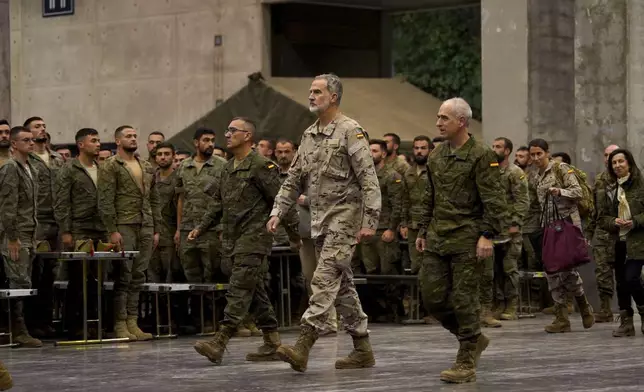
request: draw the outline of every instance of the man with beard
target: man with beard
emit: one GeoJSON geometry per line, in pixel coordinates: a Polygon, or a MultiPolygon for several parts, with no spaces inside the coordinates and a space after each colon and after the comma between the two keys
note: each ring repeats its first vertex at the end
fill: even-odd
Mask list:
{"type": "Polygon", "coordinates": [[[71,150],[68,148],[64,146],[60,147],[57,147],[55,150],[61,157],[62,158],[64,162],[70,161],[72,157],[71,154],[71,150]]]}
{"type": "MultiPolygon", "coordinates": [[[[37,227],[37,206],[38,184],[36,178],[36,173],[29,155],[33,150],[34,146],[33,135],[29,129],[19,126],[11,129],[10,137],[14,156],[6,162],[0,169],[0,221],[3,227],[2,256],[4,264],[4,269],[10,289],[32,289],[32,264],[35,253],[35,245],[34,238],[37,227]]],[[[23,301],[20,297],[10,301],[12,316],[12,325],[13,341],[23,347],[41,347],[43,342],[30,336],[26,326],[23,310],[23,301]]],[[[28,307],[34,304],[29,302],[28,307]]],[[[39,308],[33,311],[41,311],[39,308]]]]}
{"type": "Polygon", "coordinates": [[[159,206],[161,217],[159,237],[159,244],[153,252],[148,270],[148,281],[154,283],[172,283],[174,277],[182,268],[177,264],[176,249],[174,241],[174,236],[177,230],[177,203],[176,190],[178,186],[178,178],[172,164],[175,156],[175,148],[171,143],[163,142],[156,146],[156,158],[157,168],[154,179],[153,186],[159,198],[159,206]]]}
{"type": "Polygon", "coordinates": [[[404,174],[404,182],[406,191],[403,198],[403,214],[400,231],[401,236],[408,241],[408,246],[411,263],[411,274],[417,274],[420,268],[420,263],[423,255],[417,251],[415,243],[418,233],[418,226],[422,212],[423,207],[422,202],[426,189],[428,178],[426,165],[429,153],[434,150],[434,145],[427,136],[422,135],[414,138],[413,145],[413,151],[414,163],[404,174]]]}
{"type": "MultiPolygon", "coordinates": [[[[288,175],[288,171],[295,155],[296,150],[294,143],[288,140],[281,140],[276,143],[275,156],[279,169],[280,184],[284,182],[288,175]]],[[[288,245],[289,237],[284,227],[280,227],[274,237],[274,245],[288,245]]],[[[297,210],[294,208],[291,214],[297,214],[297,210]]],[[[297,230],[298,228],[294,226],[293,230],[297,230]]]]}
{"type": "MultiPolygon", "coordinates": [[[[59,247],[59,234],[53,208],[54,200],[53,191],[58,171],[65,162],[59,154],[49,149],[45,122],[39,117],[31,117],[25,121],[24,126],[31,130],[35,142],[34,151],[30,155],[30,160],[35,171],[38,184],[38,211],[37,215],[38,225],[36,233],[36,246],[38,251],[57,251],[59,247]]],[[[53,311],[53,289],[54,281],[58,271],[59,262],[54,259],[44,259],[36,256],[32,273],[32,287],[38,290],[38,296],[29,299],[35,304],[29,307],[28,318],[32,318],[30,322],[33,335],[37,337],[53,337],[55,333],[52,323],[53,311]]]]}
{"type": "Polygon", "coordinates": [[[398,152],[401,141],[400,137],[394,133],[388,133],[384,135],[384,139],[387,145],[387,156],[385,159],[385,164],[388,168],[392,168],[402,176],[403,176],[410,165],[406,161],[403,156],[399,156],[398,152]]]}
{"type": "Polygon", "coordinates": [[[494,250],[494,256],[491,263],[491,268],[487,269],[481,286],[481,306],[486,309],[492,305],[492,295],[495,294],[497,309],[491,312],[494,316],[499,315],[501,320],[517,320],[517,313],[519,282],[518,262],[521,255],[523,241],[521,230],[529,209],[529,195],[526,175],[520,168],[509,161],[513,146],[512,142],[503,136],[493,141],[492,148],[497,155],[501,175],[502,185],[506,195],[507,205],[511,225],[509,230],[510,242],[501,246],[496,246],[494,250]]]}
{"type": "Polygon", "coordinates": [[[515,159],[514,164],[520,168],[525,171],[531,164],[531,160],[528,147],[526,146],[522,146],[516,151],[515,155],[515,159]]]}
{"type": "MultiPolygon", "coordinates": [[[[221,158],[213,155],[215,139],[215,133],[212,129],[198,128],[195,133],[193,139],[196,155],[184,160],[177,170],[177,192],[179,196],[177,210],[177,230],[175,234],[175,242],[180,244],[179,253],[182,266],[188,283],[211,283],[221,267],[221,243],[219,239],[218,221],[198,238],[194,239],[187,238],[190,231],[197,227],[205,213],[211,209],[212,197],[205,193],[206,187],[212,182],[213,178],[219,177],[226,162],[221,158]]],[[[191,312],[195,326],[200,326],[200,296],[193,296],[191,303],[191,312]]],[[[211,316],[205,316],[207,332],[212,332],[213,328],[211,316]]],[[[209,307],[206,312],[212,312],[209,307]]]]}
{"type": "Polygon", "coordinates": [[[11,149],[10,132],[10,126],[7,120],[1,119],[0,122],[0,168],[5,163],[11,158],[10,147],[11,149]]]}
{"type": "Polygon", "coordinates": [[[156,155],[155,153],[157,146],[165,141],[165,137],[163,133],[158,131],[154,131],[149,134],[147,142],[147,148],[149,155],[148,162],[153,166],[151,167],[156,168],[157,164],[156,159],[156,155]]]}
{"type": "Polygon", "coordinates": [[[152,340],[152,334],[144,333],[138,326],[138,309],[141,286],[145,281],[145,275],[153,249],[158,245],[161,222],[158,195],[152,186],[154,174],[154,170],[150,164],[135,155],[137,148],[137,131],[130,126],[124,125],[117,128],[114,135],[118,153],[106,161],[100,168],[98,185],[99,195],[99,213],[110,237],[110,241],[118,250],[131,251],[139,251],[139,255],[133,260],[117,261],[114,266],[115,283],[114,288],[114,303],[115,319],[114,332],[117,338],[127,338],[132,341],[152,340]]]}
{"type": "Polygon", "coordinates": [[[189,239],[193,240],[198,237],[221,216],[223,231],[224,256],[232,260],[232,272],[229,288],[226,294],[227,303],[219,330],[211,341],[200,341],[195,344],[195,350],[215,364],[220,365],[228,342],[238,328],[248,316],[256,320],[263,333],[263,344],[256,353],[249,353],[245,359],[249,361],[271,361],[277,359],[276,352],[281,343],[277,327],[277,319],[265,289],[264,278],[268,269],[267,257],[271,252],[272,236],[265,227],[274,199],[280,187],[277,165],[255,152],[251,147],[256,129],[254,123],[246,118],[234,118],[229,125],[226,133],[227,147],[234,157],[226,163],[223,172],[212,180],[208,190],[215,202],[198,226],[189,235],[189,239]]]}
{"type": "Polygon", "coordinates": [[[287,178],[276,198],[267,227],[270,232],[275,232],[281,220],[285,218],[301,192],[310,196],[311,226],[311,235],[315,242],[318,264],[311,282],[312,293],[308,308],[302,317],[300,334],[294,346],[282,345],[277,352],[281,359],[290,364],[293,370],[303,372],[307,368],[310,351],[331,316],[330,310],[333,306],[342,317],[345,328],[352,337],[354,349],[349,355],[336,361],[335,367],[339,369],[352,369],[374,367],[375,360],[369,339],[368,318],[364,312],[354,284],[351,262],[356,245],[374,236],[378,227],[381,207],[380,189],[365,132],[357,122],[341,113],[339,108],[343,93],[341,78],[333,74],[324,74],[314,78],[309,91],[309,108],[319,119],[304,132],[301,143],[287,178]]]}
{"type": "MultiPolygon", "coordinates": [[[[81,251],[88,252],[99,247],[100,242],[107,241],[104,223],[99,219],[97,181],[98,183],[98,164],[96,160],[100,149],[100,141],[98,132],[94,129],[84,128],[77,132],[75,137],[78,149],[79,155],[65,164],[60,170],[55,189],[55,198],[54,211],[57,222],[60,228],[63,248],[68,251],[81,251]]],[[[66,297],[67,304],[65,321],[71,338],[75,339],[82,336],[82,263],[74,261],[67,263],[69,278],[69,285],[66,297]]],[[[88,319],[95,319],[97,309],[91,305],[96,303],[97,289],[95,282],[98,273],[95,263],[90,263],[87,286],[88,292],[88,319]]],[[[95,339],[99,337],[96,329],[93,334],[95,339]]]]}

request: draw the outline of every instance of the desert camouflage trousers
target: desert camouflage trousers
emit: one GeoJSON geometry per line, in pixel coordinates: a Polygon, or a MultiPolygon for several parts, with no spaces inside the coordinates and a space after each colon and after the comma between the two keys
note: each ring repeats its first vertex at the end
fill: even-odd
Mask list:
{"type": "Polygon", "coordinates": [[[311,290],[312,294],[309,301],[309,306],[302,317],[301,325],[309,325],[314,327],[319,331],[324,331],[332,315],[331,309],[335,306],[337,313],[341,316],[345,330],[353,336],[368,336],[367,325],[367,316],[363,311],[353,280],[353,272],[351,268],[351,260],[356,247],[355,238],[340,233],[328,233],[315,239],[316,255],[318,262],[316,269],[311,280],[311,290]]]}

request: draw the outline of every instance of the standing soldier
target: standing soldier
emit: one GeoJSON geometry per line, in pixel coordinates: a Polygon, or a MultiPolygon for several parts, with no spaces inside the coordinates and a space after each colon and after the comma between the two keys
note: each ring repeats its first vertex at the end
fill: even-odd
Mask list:
{"type": "MultiPolygon", "coordinates": [[[[78,131],[75,138],[79,153],[78,157],[72,159],[64,166],[60,170],[55,189],[55,196],[54,213],[61,233],[63,248],[68,251],[79,251],[90,252],[102,242],[107,240],[105,228],[101,220],[96,218],[99,214],[97,185],[98,179],[98,166],[97,159],[100,148],[99,133],[95,129],[85,128],[78,131]]],[[[67,328],[72,339],[82,335],[82,265],[78,262],[72,261],[67,264],[69,277],[69,284],[66,297],[67,304],[66,313],[67,328]]],[[[97,277],[96,264],[91,263],[87,286],[88,292],[88,304],[96,303],[97,289],[96,284],[91,284],[97,277]]],[[[95,312],[97,308],[89,307],[88,312],[95,312]]],[[[96,315],[89,313],[87,318],[94,319],[96,315]]]]}
{"type": "Polygon", "coordinates": [[[402,176],[404,175],[407,170],[410,166],[404,158],[398,154],[399,147],[401,143],[401,139],[397,134],[393,133],[388,133],[384,135],[384,140],[387,146],[387,156],[385,160],[385,165],[388,169],[392,169],[397,172],[402,176]]]}
{"type": "Polygon", "coordinates": [[[222,221],[223,229],[223,246],[224,256],[232,259],[232,272],[229,288],[226,294],[227,303],[220,329],[211,341],[200,341],[195,344],[195,350],[217,365],[221,364],[224,352],[229,341],[237,329],[250,314],[262,330],[264,343],[256,353],[249,353],[246,358],[249,361],[266,361],[278,359],[275,352],[281,344],[275,313],[266,292],[264,278],[268,270],[268,256],[272,248],[273,236],[265,230],[264,223],[268,218],[273,201],[280,187],[278,169],[276,165],[251,149],[256,129],[252,121],[245,118],[234,118],[226,131],[227,148],[235,157],[227,162],[222,173],[214,178],[207,190],[214,199],[213,206],[203,218],[201,223],[189,234],[188,239],[193,240],[206,231],[223,211],[222,221]]]}
{"type": "MultiPolygon", "coordinates": [[[[34,139],[30,130],[24,127],[18,126],[11,129],[10,137],[13,150],[13,158],[7,161],[0,169],[0,220],[3,230],[2,255],[6,275],[11,289],[32,289],[32,264],[35,253],[35,243],[34,239],[37,225],[37,201],[38,189],[37,174],[28,155],[34,150],[34,139]]],[[[41,347],[43,342],[30,336],[25,324],[22,298],[11,299],[12,325],[13,341],[23,347],[41,347]]],[[[42,311],[40,308],[33,311],[42,311]]]]}
{"type": "Polygon", "coordinates": [[[11,149],[10,130],[10,126],[7,120],[1,119],[0,122],[0,167],[5,163],[11,158],[10,147],[11,149]]]}
{"type": "MultiPolygon", "coordinates": [[[[596,214],[589,222],[586,232],[585,237],[591,240],[593,245],[592,249],[596,267],[595,271],[598,290],[600,301],[600,309],[598,313],[595,313],[595,321],[599,323],[613,321],[613,315],[611,307],[611,302],[614,294],[615,284],[613,264],[615,259],[615,240],[611,234],[603,229],[596,223],[599,218],[596,214]]],[[[608,171],[608,158],[613,151],[620,148],[616,145],[609,145],[604,152],[604,160],[605,166],[603,171],[596,177],[593,189],[594,195],[595,205],[597,205],[599,200],[597,195],[598,191],[604,191],[609,183],[613,182],[608,171]]]]}
{"type": "MultiPolygon", "coordinates": [[[[191,239],[187,236],[191,230],[198,226],[203,216],[208,212],[212,198],[205,193],[205,188],[211,183],[212,179],[220,175],[226,162],[219,157],[213,155],[215,139],[215,133],[212,129],[200,128],[195,131],[193,139],[196,155],[184,160],[177,170],[178,194],[179,194],[177,224],[178,230],[175,235],[175,241],[180,244],[180,260],[188,283],[198,284],[212,282],[215,274],[221,267],[221,248],[217,223],[211,227],[198,238],[191,239]]],[[[200,325],[199,319],[200,311],[200,296],[192,296],[191,311],[195,327],[200,325]]],[[[214,328],[211,321],[212,317],[206,316],[206,332],[211,332],[214,328]]],[[[211,312],[210,307],[206,312],[211,312]]]]}
{"type": "Polygon", "coordinates": [[[427,169],[427,160],[430,152],[434,150],[434,145],[427,136],[418,136],[414,138],[413,144],[414,164],[405,172],[404,177],[405,187],[406,191],[403,198],[403,217],[400,232],[401,236],[408,241],[408,245],[411,262],[411,273],[415,275],[419,272],[422,254],[417,251],[415,243],[418,233],[418,225],[424,209],[423,200],[427,185],[428,178],[427,169]]]}
{"type": "MultiPolygon", "coordinates": [[[[59,232],[53,210],[54,202],[54,188],[58,170],[63,166],[64,161],[59,154],[49,149],[45,122],[39,117],[31,117],[25,121],[24,125],[32,132],[35,143],[34,150],[30,155],[31,164],[37,173],[38,191],[38,211],[37,215],[38,225],[36,232],[36,245],[37,251],[55,251],[59,249],[59,232]]],[[[32,286],[38,290],[38,295],[33,300],[35,305],[30,307],[29,311],[32,321],[33,334],[38,337],[52,337],[56,334],[52,324],[53,310],[53,290],[54,280],[57,275],[59,262],[55,259],[44,259],[36,256],[32,273],[32,286]]]]}
{"type": "Polygon", "coordinates": [[[158,131],[154,131],[149,134],[147,142],[147,149],[149,154],[148,161],[153,168],[157,169],[156,154],[156,149],[160,143],[165,142],[165,137],[163,133],[158,131]]]}
{"type": "Polygon", "coordinates": [[[503,275],[499,274],[497,280],[496,297],[499,308],[501,320],[514,320],[518,319],[517,313],[519,282],[518,262],[521,255],[523,239],[521,229],[529,208],[529,199],[528,184],[525,173],[517,166],[510,162],[510,158],[513,148],[513,144],[509,139],[502,137],[495,140],[492,147],[498,158],[503,188],[506,194],[511,225],[509,230],[510,242],[506,245],[495,248],[494,262],[497,267],[502,267],[503,275]]]}
{"type": "Polygon", "coordinates": [[[163,142],[155,146],[157,168],[153,182],[153,187],[159,198],[159,208],[161,216],[159,238],[159,244],[153,252],[148,270],[148,281],[155,283],[172,283],[176,275],[181,271],[181,267],[178,263],[174,238],[177,228],[177,203],[176,190],[178,186],[178,178],[173,167],[175,148],[171,143],[163,142]]]}
{"type": "Polygon", "coordinates": [[[114,135],[118,153],[106,161],[99,169],[99,213],[110,237],[110,243],[120,250],[140,252],[134,260],[123,260],[115,264],[114,269],[115,273],[114,300],[115,320],[114,331],[117,338],[128,338],[133,341],[152,340],[152,334],[142,332],[137,323],[139,299],[141,286],[145,281],[145,275],[153,249],[158,245],[161,220],[157,193],[152,187],[154,170],[150,164],[134,155],[137,149],[137,132],[130,126],[125,125],[117,128],[114,135]]]}
{"type": "Polygon", "coordinates": [[[331,315],[330,309],[335,306],[337,311],[342,317],[345,328],[353,338],[354,350],[346,357],[336,361],[335,367],[344,369],[370,367],[376,365],[368,335],[367,316],[363,311],[353,280],[351,261],[357,243],[376,235],[381,207],[381,194],[365,132],[356,121],[339,112],[343,92],[342,83],[335,74],[318,75],[313,81],[309,93],[309,108],[319,119],[304,132],[301,143],[288,176],[277,197],[267,228],[274,233],[281,220],[285,218],[298,197],[300,189],[305,189],[309,198],[311,217],[311,236],[315,241],[318,264],[311,282],[312,294],[308,308],[302,317],[300,336],[294,346],[282,346],[278,350],[281,359],[289,363],[295,371],[306,371],[310,351],[331,315]]]}
{"type": "Polygon", "coordinates": [[[446,140],[438,146],[428,159],[429,178],[425,202],[428,208],[424,212],[416,242],[419,251],[424,252],[419,278],[423,301],[430,312],[443,326],[458,338],[460,345],[455,363],[452,368],[441,372],[440,380],[452,383],[475,382],[477,361],[490,340],[480,332],[479,286],[483,265],[480,261],[493,255],[492,238],[501,232],[501,222],[506,222],[506,212],[505,193],[501,187],[501,177],[496,157],[489,147],[475,140],[467,131],[472,114],[469,104],[459,97],[444,102],[438,112],[437,127],[446,140]]]}

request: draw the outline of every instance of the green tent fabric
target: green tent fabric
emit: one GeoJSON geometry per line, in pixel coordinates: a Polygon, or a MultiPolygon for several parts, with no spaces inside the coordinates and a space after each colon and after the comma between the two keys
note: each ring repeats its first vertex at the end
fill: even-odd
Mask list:
{"type": "Polygon", "coordinates": [[[281,94],[260,80],[250,80],[247,85],[209,113],[169,139],[179,150],[194,152],[193,137],[196,130],[202,126],[216,131],[216,144],[225,148],[225,131],[232,118],[239,116],[247,117],[251,119],[257,124],[259,137],[266,137],[273,140],[283,138],[291,140],[299,144],[303,131],[315,121],[316,117],[304,106],[281,94]]]}

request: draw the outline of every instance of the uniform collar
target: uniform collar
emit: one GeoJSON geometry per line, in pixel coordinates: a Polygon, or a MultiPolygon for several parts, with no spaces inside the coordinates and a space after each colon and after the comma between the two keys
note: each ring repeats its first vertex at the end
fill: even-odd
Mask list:
{"type": "Polygon", "coordinates": [[[469,134],[470,137],[465,144],[458,149],[454,151],[451,150],[449,143],[443,143],[444,146],[442,154],[445,157],[453,157],[459,160],[466,161],[471,150],[475,144],[475,140],[473,136],[469,134]]]}
{"type": "Polygon", "coordinates": [[[335,130],[336,127],[340,120],[344,118],[344,114],[338,113],[334,119],[325,127],[321,129],[320,130],[319,124],[320,126],[320,121],[319,119],[314,123],[312,133],[315,134],[321,133],[327,136],[331,135],[335,130]]]}

